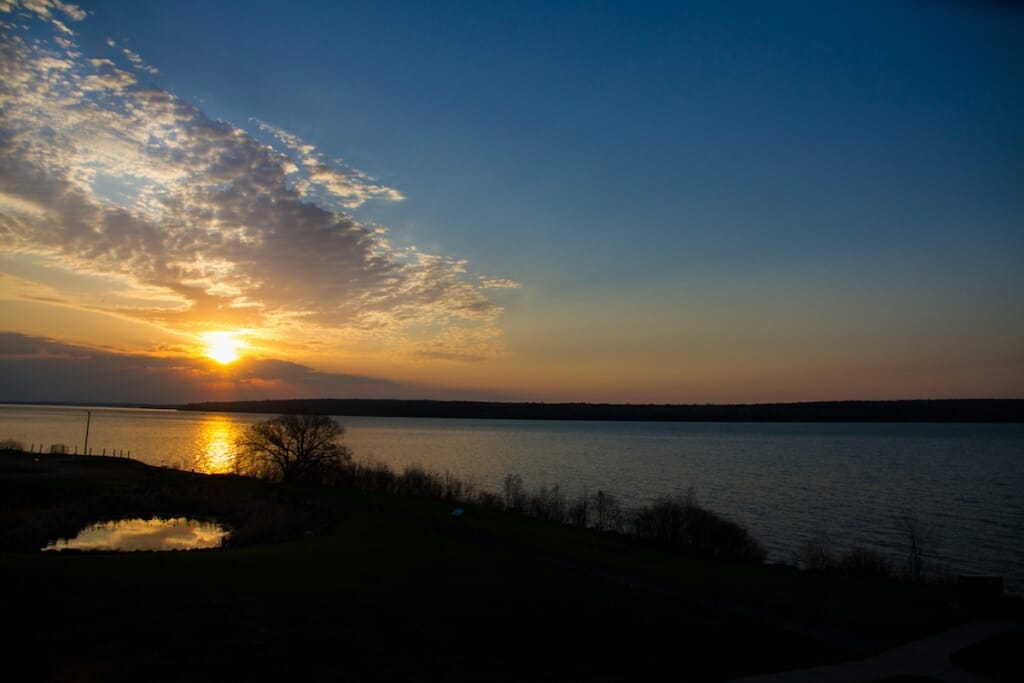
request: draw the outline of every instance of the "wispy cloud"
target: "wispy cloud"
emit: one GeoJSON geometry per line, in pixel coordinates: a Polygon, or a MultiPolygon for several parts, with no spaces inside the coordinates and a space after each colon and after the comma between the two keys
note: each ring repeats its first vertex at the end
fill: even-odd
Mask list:
{"type": "Polygon", "coordinates": [[[28,253],[72,272],[115,274],[161,294],[161,306],[118,307],[114,312],[184,332],[231,324],[286,334],[292,339],[376,340],[397,355],[422,356],[426,347],[437,357],[491,357],[500,349],[499,309],[482,290],[517,286],[513,281],[470,277],[462,260],[391,247],[382,228],[362,224],[350,211],[370,201],[401,201],[404,195],[362,172],[332,161],[295,135],[258,121],[259,133],[271,136],[278,149],[233,124],[209,118],[202,110],[151,82],[156,71],[140,55],[109,40],[107,55],[82,56],[72,34],[54,22],[84,20],[84,10],[56,0],[0,1],[0,246],[9,253],[28,253]],[[52,26],[50,38],[40,40],[40,26],[4,20],[4,16],[35,17],[52,26]]]}

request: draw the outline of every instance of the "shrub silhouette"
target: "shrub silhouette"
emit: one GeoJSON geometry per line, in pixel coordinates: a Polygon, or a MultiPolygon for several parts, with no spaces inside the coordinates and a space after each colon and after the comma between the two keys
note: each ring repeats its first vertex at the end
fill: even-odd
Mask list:
{"type": "Polygon", "coordinates": [[[438,474],[429,471],[420,465],[414,464],[405,468],[397,480],[396,493],[403,495],[437,498],[441,499],[445,497],[446,486],[444,482],[438,474]]]}
{"type": "Polygon", "coordinates": [[[741,526],[723,518],[697,504],[692,492],[685,497],[660,498],[651,504],[634,509],[631,516],[631,531],[638,539],[685,550],[700,555],[749,562],[762,562],[766,553],[758,542],[741,526]]]}
{"type": "Polygon", "coordinates": [[[561,491],[560,486],[556,483],[550,488],[543,486],[537,491],[528,496],[526,513],[530,516],[539,519],[561,523],[565,523],[567,518],[566,500],[561,491]]]}
{"type": "Polygon", "coordinates": [[[931,545],[929,535],[923,528],[920,522],[913,513],[906,511],[896,519],[898,527],[904,534],[908,547],[903,573],[907,580],[921,584],[924,580],[924,558],[931,545]]]}
{"type": "Polygon", "coordinates": [[[601,531],[619,531],[622,525],[623,513],[616,496],[599,489],[593,497],[593,527],[601,531]]]}
{"type": "Polygon", "coordinates": [[[568,512],[568,520],[571,525],[581,528],[587,528],[590,523],[590,518],[591,500],[586,490],[569,505],[568,512]]]}
{"type": "Polygon", "coordinates": [[[527,496],[524,490],[522,476],[510,473],[505,476],[503,480],[504,502],[505,509],[520,512],[524,511],[527,501],[527,496]]]}
{"type": "Polygon", "coordinates": [[[874,550],[860,546],[855,545],[845,554],[839,558],[838,565],[839,569],[851,575],[879,578],[890,578],[892,574],[891,564],[886,556],[874,550]]]}

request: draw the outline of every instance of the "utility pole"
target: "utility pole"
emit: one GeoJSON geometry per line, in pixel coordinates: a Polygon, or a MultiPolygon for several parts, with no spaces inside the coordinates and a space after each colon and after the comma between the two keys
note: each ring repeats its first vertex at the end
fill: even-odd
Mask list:
{"type": "Polygon", "coordinates": [[[87,420],[85,434],[85,440],[83,448],[83,455],[88,455],[88,443],[89,433],[91,418],[91,411],[87,411],[87,420]]]}

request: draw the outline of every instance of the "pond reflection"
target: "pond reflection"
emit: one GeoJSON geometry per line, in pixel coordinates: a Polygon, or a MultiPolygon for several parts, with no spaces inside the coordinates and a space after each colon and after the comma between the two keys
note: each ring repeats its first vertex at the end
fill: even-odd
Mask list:
{"type": "Polygon", "coordinates": [[[234,443],[241,430],[238,424],[224,416],[211,416],[200,424],[200,429],[196,442],[197,451],[194,461],[194,470],[201,472],[214,474],[227,473],[233,471],[234,449],[234,443]]]}
{"type": "Polygon", "coordinates": [[[41,550],[46,551],[76,550],[131,551],[162,551],[219,548],[229,531],[217,524],[179,517],[168,519],[130,519],[97,523],[86,527],[74,539],[61,539],[50,543],[41,550]]]}

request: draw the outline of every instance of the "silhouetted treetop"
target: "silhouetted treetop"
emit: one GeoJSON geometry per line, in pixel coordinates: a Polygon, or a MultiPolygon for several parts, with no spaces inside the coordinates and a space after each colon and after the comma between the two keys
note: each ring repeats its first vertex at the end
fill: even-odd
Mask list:
{"type": "Polygon", "coordinates": [[[252,424],[237,440],[236,467],[240,472],[287,483],[301,482],[322,483],[332,480],[342,465],[351,459],[351,450],[337,442],[346,430],[338,423],[325,415],[301,414],[283,414],[275,418],[252,424]]]}

